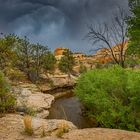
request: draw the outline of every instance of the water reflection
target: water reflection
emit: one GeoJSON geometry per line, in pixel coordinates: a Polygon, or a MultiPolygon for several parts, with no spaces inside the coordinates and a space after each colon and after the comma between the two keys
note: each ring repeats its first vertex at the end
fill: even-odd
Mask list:
{"type": "Polygon", "coordinates": [[[81,112],[82,105],[78,99],[79,98],[77,98],[73,96],[74,97],[64,97],[56,100],[54,104],[52,106],[50,110],[50,113],[49,118],[52,119],[65,119],[72,122],[79,128],[88,128],[92,127],[92,125],[88,120],[88,119],[82,116],[82,110],[81,112]]]}

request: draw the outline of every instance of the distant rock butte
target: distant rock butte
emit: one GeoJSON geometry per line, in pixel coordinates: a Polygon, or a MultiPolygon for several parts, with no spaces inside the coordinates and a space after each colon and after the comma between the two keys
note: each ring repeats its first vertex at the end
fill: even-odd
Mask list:
{"type": "MultiPolygon", "coordinates": [[[[112,47],[112,52],[110,48],[103,48],[99,49],[96,53],[90,56],[85,55],[87,54],[79,53],[80,52],[73,53],[73,57],[74,57],[77,63],[81,64],[81,63],[85,64],[94,63],[92,62],[103,64],[107,64],[105,63],[112,62],[113,60],[112,53],[113,53],[116,58],[116,59],[120,59],[119,56],[122,49],[123,56],[124,55],[128,47],[128,40],[126,40],[122,46],[122,43],[116,45],[112,47]]],[[[61,48],[56,48],[54,52],[54,54],[57,60],[60,60],[63,56],[63,52],[69,48],[65,48],[63,47],[61,48]]]]}

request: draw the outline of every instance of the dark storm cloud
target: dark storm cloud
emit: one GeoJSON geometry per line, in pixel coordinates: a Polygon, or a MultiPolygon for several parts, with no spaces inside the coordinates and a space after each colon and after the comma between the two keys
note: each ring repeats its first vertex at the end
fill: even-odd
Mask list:
{"type": "Polygon", "coordinates": [[[13,32],[20,35],[27,35],[34,41],[38,41],[44,44],[48,43],[49,47],[54,48],[61,44],[73,49],[77,48],[77,50],[83,50],[80,48],[86,48],[88,43],[81,40],[86,33],[87,27],[86,29],[86,24],[93,22],[97,20],[104,21],[108,21],[111,15],[115,10],[118,5],[127,10],[127,0],[0,0],[0,32],[8,32],[12,33],[13,32]]]}

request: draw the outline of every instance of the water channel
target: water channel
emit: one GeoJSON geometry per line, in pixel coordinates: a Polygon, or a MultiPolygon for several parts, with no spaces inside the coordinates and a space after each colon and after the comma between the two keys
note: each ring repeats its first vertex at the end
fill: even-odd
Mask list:
{"type": "Polygon", "coordinates": [[[65,96],[67,97],[63,97],[56,100],[53,104],[50,110],[49,120],[50,119],[63,119],[73,122],[77,127],[82,129],[83,128],[90,128],[94,126],[89,121],[86,117],[83,117],[82,114],[82,107],[83,107],[78,98],[74,96],[65,96]]]}

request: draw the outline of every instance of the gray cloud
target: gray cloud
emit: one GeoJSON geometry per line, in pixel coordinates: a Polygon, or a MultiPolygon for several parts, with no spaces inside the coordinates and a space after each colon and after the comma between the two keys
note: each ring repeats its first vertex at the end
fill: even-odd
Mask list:
{"type": "Polygon", "coordinates": [[[81,39],[86,35],[87,29],[86,24],[99,20],[100,21],[109,21],[111,15],[115,10],[117,5],[121,6],[125,9],[128,8],[127,4],[127,0],[0,0],[0,32],[9,33],[15,33],[21,36],[27,35],[31,40],[35,42],[39,42],[43,44],[47,44],[51,49],[62,45],[63,46],[68,47],[74,50],[86,52],[90,49],[91,45],[81,39]]]}

